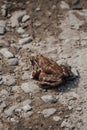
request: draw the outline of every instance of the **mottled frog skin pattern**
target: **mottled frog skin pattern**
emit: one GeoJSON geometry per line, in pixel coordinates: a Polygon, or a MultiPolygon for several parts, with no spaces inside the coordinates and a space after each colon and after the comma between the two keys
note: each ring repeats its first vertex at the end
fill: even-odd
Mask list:
{"type": "Polygon", "coordinates": [[[71,76],[72,76],[71,69],[72,68],[63,65],[59,65],[54,61],[53,60],[46,57],[42,55],[37,55],[35,56],[31,56],[30,60],[33,68],[32,76],[34,80],[35,79],[39,81],[38,82],[39,86],[43,88],[48,87],[54,87],[59,85],[65,81],[66,79],[67,78],[71,76]]]}

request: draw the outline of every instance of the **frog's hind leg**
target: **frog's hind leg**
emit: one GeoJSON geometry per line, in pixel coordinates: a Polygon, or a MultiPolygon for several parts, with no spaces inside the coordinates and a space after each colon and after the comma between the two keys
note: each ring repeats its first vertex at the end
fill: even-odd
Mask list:
{"type": "Polygon", "coordinates": [[[63,81],[61,80],[63,79],[59,79],[59,80],[55,82],[50,82],[52,83],[48,82],[43,82],[45,81],[38,82],[39,87],[44,88],[51,88],[59,86],[63,81]]]}

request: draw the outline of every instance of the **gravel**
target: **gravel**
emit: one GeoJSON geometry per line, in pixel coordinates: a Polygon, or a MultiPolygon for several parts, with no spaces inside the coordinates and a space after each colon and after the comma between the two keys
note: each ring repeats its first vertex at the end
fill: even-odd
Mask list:
{"type": "Polygon", "coordinates": [[[41,89],[35,84],[34,84],[30,81],[31,82],[24,83],[21,85],[21,89],[26,93],[34,92],[33,93],[40,91],[39,90],[41,89]]]}
{"type": "Polygon", "coordinates": [[[8,6],[5,5],[1,6],[1,10],[2,16],[6,17],[7,15],[7,7],[8,6]]]}
{"type": "Polygon", "coordinates": [[[60,116],[54,116],[53,119],[54,121],[58,122],[62,120],[60,116]]]}
{"type": "Polygon", "coordinates": [[[21,102],[22,107],[23,106],[29,105],[33,102],[29,99],[27,99],[21,102]]]}
{"type": "Polygon", "coordinates": [[[19,44],[23,45],[26,44],[30,43],[33,39],[30,35],[29,37],[23,38],[19,40],[19,44]]]}
{"type": "Polygon", "coordinates": [[[19,34],[24,34],[25,32],[25,30],[21,27],[17,28],[18,35],[19,34]]]}
{"type": "Polygon", "coordinates": [[[15,105],[8,108],[8,109],[3,112],[8,116],[11,116],[13,112],[18,106],[19,105],[15,105]]]}
{"type": "Polygon", "coordinates": [[[14,76],[8,75],[4,76],[3,77],[3,84],[9,86],[15,85],[15,81],[16,83],[14,76]]]}
{"type": "Polygon", "coordinates": [[[26,13],[26,11],[15,11],[12,15],[11,20],[10,18],[11,24],[11,25],[13,28],[17,26],[19,26],[20,21],[21,23],[22,18],[26,13]]]}
{"type": "Polygon", "coordinates": [[[69,9],[69,5],[64,1],[61,1],[60,7],[62,8],[60,9],[69,9]]]}
{"type": "Polygon", "coordinates": [[[77,69],[76,68],[72,68],[71,70],[73,74],[75,77],[79,77],[79,74],[77,69]]]}
{"type": "Polygon", "coordinates": [[[11,58],[13,59],[9,59],[7,62],[9,66],[14,66],[18,65],[18,59],[16,58],[11,58]]]}
{"type": "Polygon", "coordinates": [[[30,16],[28,15],[24,15],[22,19],[22,22],[25,22],[30,19],[30,16]]]}
{"type": "Polygon", "coordinates": [[[0,52],[4,57],[9,58],[13,58],[15,56],[6,48],[2,48],[0,51],[0,52]]]}
{"type": "Polygon", "coordinates": [[[81,107],[77,107],[76,109],[79,113],[80,111],[81,113],[82,109],[81,107]]]}
{"type": "Polygon", "coordinates": [[[27,104],[28,105],[23,106],[22,109],[24,112],[27,112],[32,110],[32,107],[31,106],[27,104]]]}
{"type": "Polygon", "coordinates": [[[1,96],[6,96],[6,98],[9,94],[9,93],[6,89],[2,89],[0,93],[1,96]]]}
{"type": "Polygon", "coordinates": [[[45,95],[41,97],[42,100],[47,103],[47,102],[56,103],[57,101],[56,97],[51,95],[45,95]]]}
{"type": "Polygon", "coordinates": [[[5,34],[6,30],[6,28],[5,21],[1,20],[0,21],[0,35],[1,35],[5,34]]]}
{"type": "Polygon", "coordinates": [[[45,118],[52,116],[56,111],[56,109],[54,108],[47,108],[49,109],[44,109],[41,113],[43,114],[45,118]]]}

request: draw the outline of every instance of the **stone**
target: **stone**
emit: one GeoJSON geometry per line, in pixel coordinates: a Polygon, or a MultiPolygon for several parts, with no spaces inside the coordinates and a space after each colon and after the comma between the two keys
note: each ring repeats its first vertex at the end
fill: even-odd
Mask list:
{"type": "Polygon", "coordinates": [[[57,101],[56,97],[51,95],[45,95],[41,97],[42,100],[47,103],[47,102],[56,103],[57,101]]]}
{"type": "Polygon", "coordinates": [[[36,21],[34,24],[34,26],[38,28],[39,27],[43,24],[39,21],[36,21]]]}
{"type": "Polygon", "coordinates": [[[0,65],[0,72],[2,72],[2,65],[0,65]]]}
{"type": "Polygon", "coordinates": [[[53,119],[54,121],[58,122],[62,120],[60,116],[54,116],[53,119]]]}
{"type": "Polygon", "coordinates": [[[4,40],[0,40],[0,47],[5,47],[3,46],[8,47],[10,46],[10,42],[4,40]]]}
{"type": "Polygon", "coordinates": [[[33,112],[31,111],[26,112],[22,113],[21,117],[23,118],[27,118],[31,116],[32,116],[33,112]]]}
{"type": "Polygon", "coordinates": [[[17,108],[15,109],[14,109],[16,113],[21,113],[22,111],[22,109],[21,108],[17,108]]]}
{"type": "Polygon", "coordinates": [[[0,82],[2,85],[3,80],[2,82],[2,76],[0,76],[0,82]]]}
{"type": "Polygon", "coordinates": [[[21,87],[21,88],[25,93],[29,93],[30,92],[29,88],[29,84],[27,83],[23,83],[21,87]]]}
{"type": "Polygon", "coordinates": [[[77,69],[76,68],[72,68],[71,70],[73,74],[75,77],[79,77],[79,74],[77,69]]]}
{"type": "Polygon", "coordinates": [[[36,9],[37,12],[41,10],[40,6],[39,8],[38,6],[36,9]]]}
{"type": "Polygon", "coordinates": [[[48,17],[51,17],[52,13],[49,11],[47,11],[46,14],[48,17]]]}
{"type": "Polygon", "coordinates": [[[3,112],[8,116],[11,116],[13,112],[18,106],[19,105],[15,105],[13,106],[12,106],[3,112]]]}
{"type": "Polygon", "coordinates": [[[15,85],[15,78],[14,77],[10,75],[5,75],[7,76],[3,76],[3,84],[8,86],[15,85]]]}
{"type": "Polygon", "coordinates": [[[30,35],[29,37],[23,38],[19,40],[19,44],[23,45],[31,42],[33,39],[30,35]]]}
{"type": "Polygon", "coordinates": [[[21,102],[22,107],[23,106],[29,105],[33,102],[29,99],[27,99],[21,102]]]}
{"type": "Polygon", "coordinates": [[[30,81],[31,82],[24,83],[21,85],[21,89],[26,93],[34,92],[32,93],[34,93],[39,91],[40,89],[37,85],[30,81]]]}
{"type": "Polygon", "coordinates": [[[18,65],[18,59],[16,58],[11,58],[13,59],[8,59],[7,63],[8,63],[9,66],[14,66],[18,65]]]}
{"type": "Polygon", "coordinates": [[[7,90],[6,89],[2,89],[0,93],[0,96],[8,96],[9,94],[7,90]]]}
{"type": "Polygon", "coordinates": [[[73,109],[72,106],[68,106],[68,109],[71,110],[73,109]]]}
{"type": "Polygon", "coordinates": [[[69,5],[64,1],[61,1],[60,7],[62,8],[60,9],[69,9],[69,5]]]}
{"type": "Polygon", "coordinates": [[[29,37],[29,34],[22,34],[21,37],[24,38],[29,37]]]}
{"type": "Polygon", "coordinates": [[[6,48],[2,48],[0,51],[0,52],[4,57],[9,58],[13,58],[15,56],[6,48]]]}
{"type": "Polygon", "coordinates": [[[20,86],[13,86],[12,89],[13,92],[19,92],[20,86]]]}
{"type": "Polygon", "coordinates": [[[44,109],[41,113],[43,114],[45,118],[48,117],[49,117],[55,113],[56,111],[56,109],[54,108],[47,108],[49,109],[44,109]]]}
{"type": "Polygon", "coordinates": [[[0,76],[0,82],[2,80],[2,76],[0,76]]]}
{"type": "Polygon", "coordinates": [[[76,109],[78,112],[82,111],[82,108],[81,107],[77,107],[76,109]]]}
{"type": "Polygon", "coordinates": [[[26,112],[33,110],[32,109],[32,107],[28,104],[26,104],[26,105],[22,107],[22,110],[26,112]]]}
{"type": "Polygon", "coordinates": [[[30,16],[28,15],[24,15],[22,19],[22,22],[25,22],[30,19],[30,16]]]}
{"type": "Polygon", "coordinates": [[[22,34],[26,31],[21,27],[19,27],[17,30],[18,34],[22,34]]]}
{"type": "Polygon", "coordinates": [[[65,119],[61,124],[61,128],[70,128],[71,126],[71,124],[65,119]]]}
{"type": "Polygon", "coordinates": [[[19,26],[20,21],[21,23],[22,18],[26,13],[26,11],[15,11],[12,15],[11,20],[10,18],[11,24],[11,26],[14,27],[19,26]]]}
{"type": "Polygon", "coordinates": [[[0,21],[0,26],[5,27],[5,23],[6,25],[5,21],[1,20],[0,21]]]}
{"type": "Polygon", "coordinates": [[[7,15],[7,7],[8,6],[5,5],[1,6],[1,10],[2,16],[6,17],[7,15]]]}
{"type": "Polygon", "coordinates": [[[83,47],[87,46],[87,39],[82,39],[81,42],[81,46],[83,47]]]}
{"type": "Polygon", "coordinates": [[[4,26],[6,26],[4,21],[2,20],[0,20],[0,35],[3,35],[6,31],[6,27],[4,26]]]}
{"type": "Polygon", "coordinates": [[[11,122],[16,122],[15,118],[11,118],[11,122]]]}
{"type": "Polygon", "coordinates": [[[26,80],[30,79],[30,77],[29,72],[25,72],[22,76],[22,80],[26,80]]]}
{"type": "Polygon", "coordinates": [[[4,100],[1,104],[0,102],[0,111],[2,111],[7,105],[5,101],[4,100]]]}

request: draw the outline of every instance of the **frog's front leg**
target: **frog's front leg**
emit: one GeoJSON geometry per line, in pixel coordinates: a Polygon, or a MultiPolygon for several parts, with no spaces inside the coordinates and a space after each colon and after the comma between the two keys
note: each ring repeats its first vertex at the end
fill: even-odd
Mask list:
{"type": "Polygon", "coordinates": [[[38,70],[34,71],[36,70],[33,70],[32,75],[33,79],[39,79],[39,75],[41,71],[39,68],[38,70]]]}

